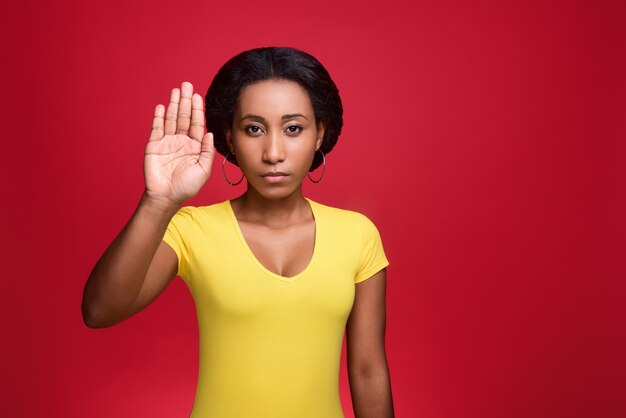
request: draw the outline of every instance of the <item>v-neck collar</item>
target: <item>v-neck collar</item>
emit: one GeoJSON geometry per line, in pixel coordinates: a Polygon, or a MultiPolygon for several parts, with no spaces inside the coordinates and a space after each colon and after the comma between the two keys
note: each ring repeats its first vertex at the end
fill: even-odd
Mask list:
{"type": "Polygon", "coordinates": [[[281,276],[265,267],[258,259],[252,251],[243,234],[241,228],[233,210],[231,201],[227,200],[226,205],[228,209],[229,216],[231,220],[236,233],[240,240],[244,249],[259,268],[268,275],[277,279],[288,282],[295,282],[308,273],[315,261],[319,251],[318,248],[320,240],[320,225],[317,207],[315,202],[305,197],[305,198],[309,203],[313,216],[315,225],[315,232],[313,253],[309,262],[305,269],[294,276],[290,277],[281,276]]]}

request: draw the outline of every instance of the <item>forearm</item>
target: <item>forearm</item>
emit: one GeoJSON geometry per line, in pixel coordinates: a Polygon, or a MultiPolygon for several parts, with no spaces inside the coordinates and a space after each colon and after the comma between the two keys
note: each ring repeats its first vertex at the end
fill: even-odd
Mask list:
{"type": "Polygon", "coordinates": [[[350,374],[349,378],[350,382],[350,387],[355,418],[394,418],[394,413],[391,386],[388,368],[383,368],[379,372],[368,374],[350,374]]]}
{"type": "Polygon", "coordinates": [[[96,264],[89,277],[85,286],[83,298],[83,315],[86,321],[96,324],[115,322],[124,318],[140,291],[151,262],[162,239],[168,224],[177,209],[174,205],[161,203],[150,200],[143,195],[131,219],[109,246],[96,264]]]}

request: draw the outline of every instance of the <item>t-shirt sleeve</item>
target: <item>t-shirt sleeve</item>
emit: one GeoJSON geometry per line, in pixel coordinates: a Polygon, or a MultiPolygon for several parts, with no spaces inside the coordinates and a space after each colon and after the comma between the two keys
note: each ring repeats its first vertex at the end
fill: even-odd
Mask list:
{"type": "Polygon", "coordinates": [[[175,214],[170,221],[164,234],[163,241],[171,247],[177,255],[178,261],[178,267],[177,274],[189,284],[188,268],[189,254],[190,245],[188,239],[190,230],[193,226],[194,219],[191,207],[181,207],[175,214]]]}
{"type": "Polygon", "coordinates": [[[365,216],[361,216],[362,246],[362,254],[359,268],[354,281],[356,283],[366,280],[390,264],[386,257],[379,232],[374,223],[365,216]]]}

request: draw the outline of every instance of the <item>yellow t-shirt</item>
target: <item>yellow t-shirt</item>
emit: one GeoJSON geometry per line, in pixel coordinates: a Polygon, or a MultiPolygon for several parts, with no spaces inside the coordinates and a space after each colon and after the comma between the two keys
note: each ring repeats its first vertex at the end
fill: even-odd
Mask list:
{"type": "Polygon", "coordinates": [[[341,349],[346,322],[353,304],[356,284],[370,277],[388,265],[378,230],[368,218],[357,212],[333,208],[308,199],[316,224],[315,242],[312,259],[304,271],[291,278],[280,276],[268,270],[257,260],[244,239],[229,201],[202,207],[183,207],[173,216],[163,239],[178,255],[178,274],[187,284],[195,301],[198,318],[200,346],[199,375],[195,402],[191,416],[195,418],[343,418],[338,387],[341,349]]]}

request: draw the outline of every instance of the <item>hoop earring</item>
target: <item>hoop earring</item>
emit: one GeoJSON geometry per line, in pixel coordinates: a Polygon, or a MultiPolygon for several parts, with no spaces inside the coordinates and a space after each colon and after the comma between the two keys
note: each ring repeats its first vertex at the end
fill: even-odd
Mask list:
{"type": "Polygon", "coordinates": [[[232,186],[235,186],[241,183],[244,177],[243,171],[241,177],[238,181],[234,183],[229,180],[226,175],[225,170],[225,164],[228,157],[231,153],[234,155],[230,150],[229,152],[225,157],[222,164],[222,172],[223,176],[228,183],[232,186]]]}
{"type": "Polygon", "coordinates": [[[324,176],[326,168],[326,164],[325,157],[324,153],[319,149],[315,150],[318,151],[321,153],[323,160],[323,170],[321,176],[316,180],[312,179],[309,173],[307,173],[308,178],[314,183],[319,183],[322,179],[324,176]]]}

